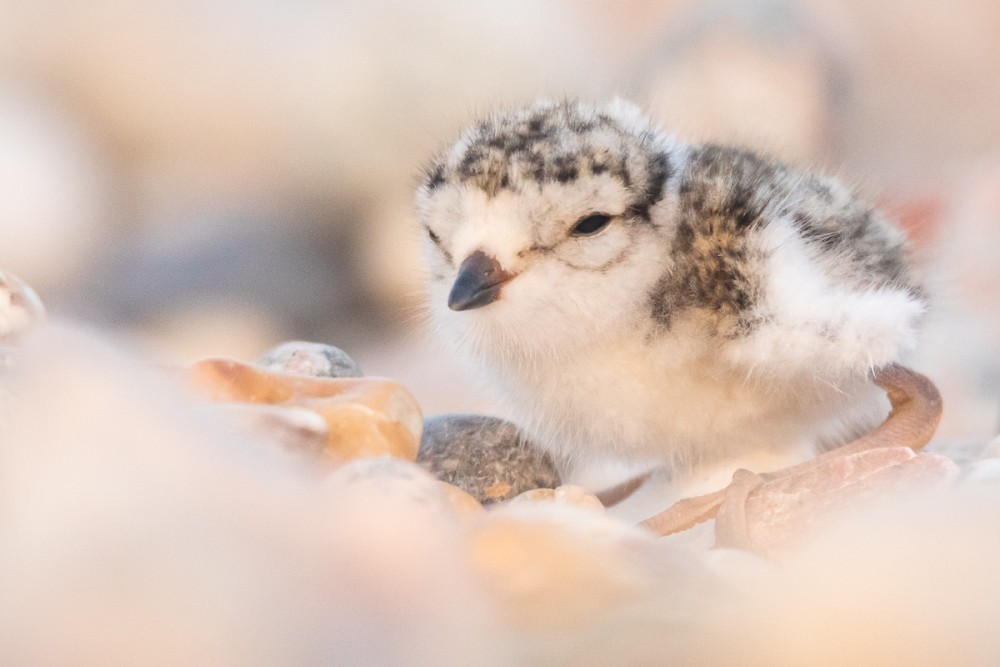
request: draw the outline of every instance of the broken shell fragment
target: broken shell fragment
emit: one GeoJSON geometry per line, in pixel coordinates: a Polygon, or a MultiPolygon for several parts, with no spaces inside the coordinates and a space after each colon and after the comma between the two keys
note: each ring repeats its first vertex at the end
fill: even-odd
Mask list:
{"type": "MultiPolygon", "coordinates": [[[[757,549],[758,542],[749,535],[756,523],[784,525],[790,522],[779,517],[787,510],[802,519],[817,513],[816,503],[839,503],[875,486],[904,481],[948,481],[958,473],[955,464],[944,457],[927,454],[913,454],[931,440],[940,419],[942,408],[940,394],[929,379],[902,366],[892,364],[877,371],[874,380],[886,393],[892,406],[889,417],[879,426],[850,443],[824,453],[814,459],[783,469],[759,475],[746,470],[737,470],[729,487],[712,493],[682,500],[639,524],[663,536],[671,535],[718,516],[715,528],[719,545],[757,549]],[[775,505],[756,515],[748,505],[752,497],[762,498],[768,495],[775,505]]],[[[760,551],[772,550],[782,537],[760,540],[760,551]]]]}
{"type": "Polygon", "coordinates": [[[876,448],[829,459],[798,475],[767,480],[746,470],[737,471],[716,517],[716,537],[718,546],[740,548],[774,556],[789,551],[808,537],[836,513],[886,494],[915,485],[931,485],[947,482],[958,476],[958,468],[951,460],[939,455],[913,452],[909,447],[876,448]]]}

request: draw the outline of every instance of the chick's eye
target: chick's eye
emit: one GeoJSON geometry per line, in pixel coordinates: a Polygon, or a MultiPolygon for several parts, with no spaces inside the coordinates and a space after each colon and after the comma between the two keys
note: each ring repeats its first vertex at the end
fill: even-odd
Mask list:
{"type": "Polygon", "coordinates": [[[595,234],[603,229],[610,223],[612,216],[605,214],[598,213],[582,217],[570,231],[571,236],[587,236],[595,234]]]}
{"type": "Polygon", "coordinates": [[[440,243],[440,239],[438,235],[432,230],[428,228],[427,231],[428,236],[433,243],[438,244],[440,243]]]}

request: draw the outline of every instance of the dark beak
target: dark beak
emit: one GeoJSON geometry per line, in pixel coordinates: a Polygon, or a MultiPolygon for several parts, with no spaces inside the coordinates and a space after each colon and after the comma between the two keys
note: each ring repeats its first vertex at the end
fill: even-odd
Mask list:
{"type": "Polygon", "coordinates": [[[515,276],[503,270],[497,260],[478,249],[462,262],[448,299],[448,307],[456,311],[468,310],[483,307],[498,299],[503,286],[515,276]]]}

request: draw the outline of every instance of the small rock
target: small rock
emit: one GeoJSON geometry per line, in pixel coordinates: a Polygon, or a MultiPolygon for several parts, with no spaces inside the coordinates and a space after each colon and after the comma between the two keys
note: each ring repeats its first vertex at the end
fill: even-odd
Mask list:
{"type": "Polygon", "coordinates": [[[553,503],[561,505],[567,505],[604,512],[606,508],[596,495],[579,486],[573,485],[562,485],[555,488],[539,488],[527,491],[512,499],[510,503],[553,503]]]}
{"type": "Polygon", "coordinates": [[[461,518],[466,518],[478,515],[483,509],[482,505],[470,494],[456,486],[442,481],[437,481],[444,495],[457,516],[461,518]]]}
{"type": "Polygon", "coordinates": [[[352,493],[359,490],[363,493],[374,498],[400,500],[406,504],[415,505],[439,504],[446,506],[440,482],[429,475],[421,468],[411,463],[388,457],[370,457],[348,463],[331,472],[326,478],[325,485],[339,493],[352,493]]]}
{"type": "Polygon", "coordinates": [[[466,491],[483,504],[495,503],[507,500],[532,489],[558,487],[560,478],[548,454],[531,444],[514,424],[494,417],[470,414],[447,414],[429,418],[424,421],[424,430],[417,461],[437,477],[466,491]]]}
{"type": "MultiPolygon", "coordinates": [[[[569,632],[600,627],[599,619],[616,615],[630,601],[649,594],[656,584],[648,568],[665,554],[656,551],[658,541],[633,526],[613,519],[607,513],[556,503],[518,503],[505,505],[485,514],[470,526],[467,553],[473,568],[481,573],[519,637],[529,637],[540,632],[550,638],[555,631],[566,637],[569,632]]],[[[586,664],[605,664],[600,661],[582,661],[586,664]]]]}
{"type": "Polygon", "coordinates": [[[337,498],[336,504],[345,510],[352,512],[360,519],[364,519],[376,505],[384,508],[390,506],[395,507],[394,512],[404,512],[415,518],[419,517],[443,519],[450,523],[473,516],[481,511],[481,506],[470,496],[460,489],[437,480],[424,469],[410,462],[385,456],[379,456],[350,461],[337,468],[326,477],[325,485],[337,498]]]}
{"type": "Polygon", "coordinates": [[[277,346],[262,355],[259,360],[259,365],[268,370],[314,377],[362,377],[363,373],[359,366],[346,352],[334,346],[320,343],[297,341],[290,341],[277,346]]]}
{"type": "Polygon", "coordinates": [[[263,369],[254,365],[226,359],[204,359],[187,368],[187,378],[190,384],[209,401],[266,404],[300,407],[318,413],[326,423],[328,436],[325,454],[337,464],[357,458],[385,455],[412,461],[416,458],[422,427],[422,415],[416,399],[400,384],[382,378],[344,378],[310,377],[263,369]]]}
{"type": "Polygon", "coordinates": [[[0,271],[0,346],[16,344],[23,333],[32,325],[44,317],[45,310],[40,299],[31,287],[10,273],[0,271]]]}

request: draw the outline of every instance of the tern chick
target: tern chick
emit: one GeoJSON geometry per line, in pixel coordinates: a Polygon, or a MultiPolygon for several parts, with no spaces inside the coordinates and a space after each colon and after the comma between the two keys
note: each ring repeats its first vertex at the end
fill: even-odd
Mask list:
{"type": "Polygon", "coordinates": [[[605,106],[541,102],[527,108],[497,114],[474,125],[429,163],[416,197],[425,237],[430,309],[437,327],[491,377],[510,404],[511,413],[533,440],[568,465],[615,459],[639,467],[661,466],[677,480],[713,467],[765,470],[797,462],[854,437],[884,419],[889,405],[872,382],[872,371],[897,360],[914,346],[916,328],[927,303],[907,264],[904,234],[833,178],[810,174],[749,151],[715,145],[686,145],[651,124],[636,107],[617,100],[605,106]]]}

